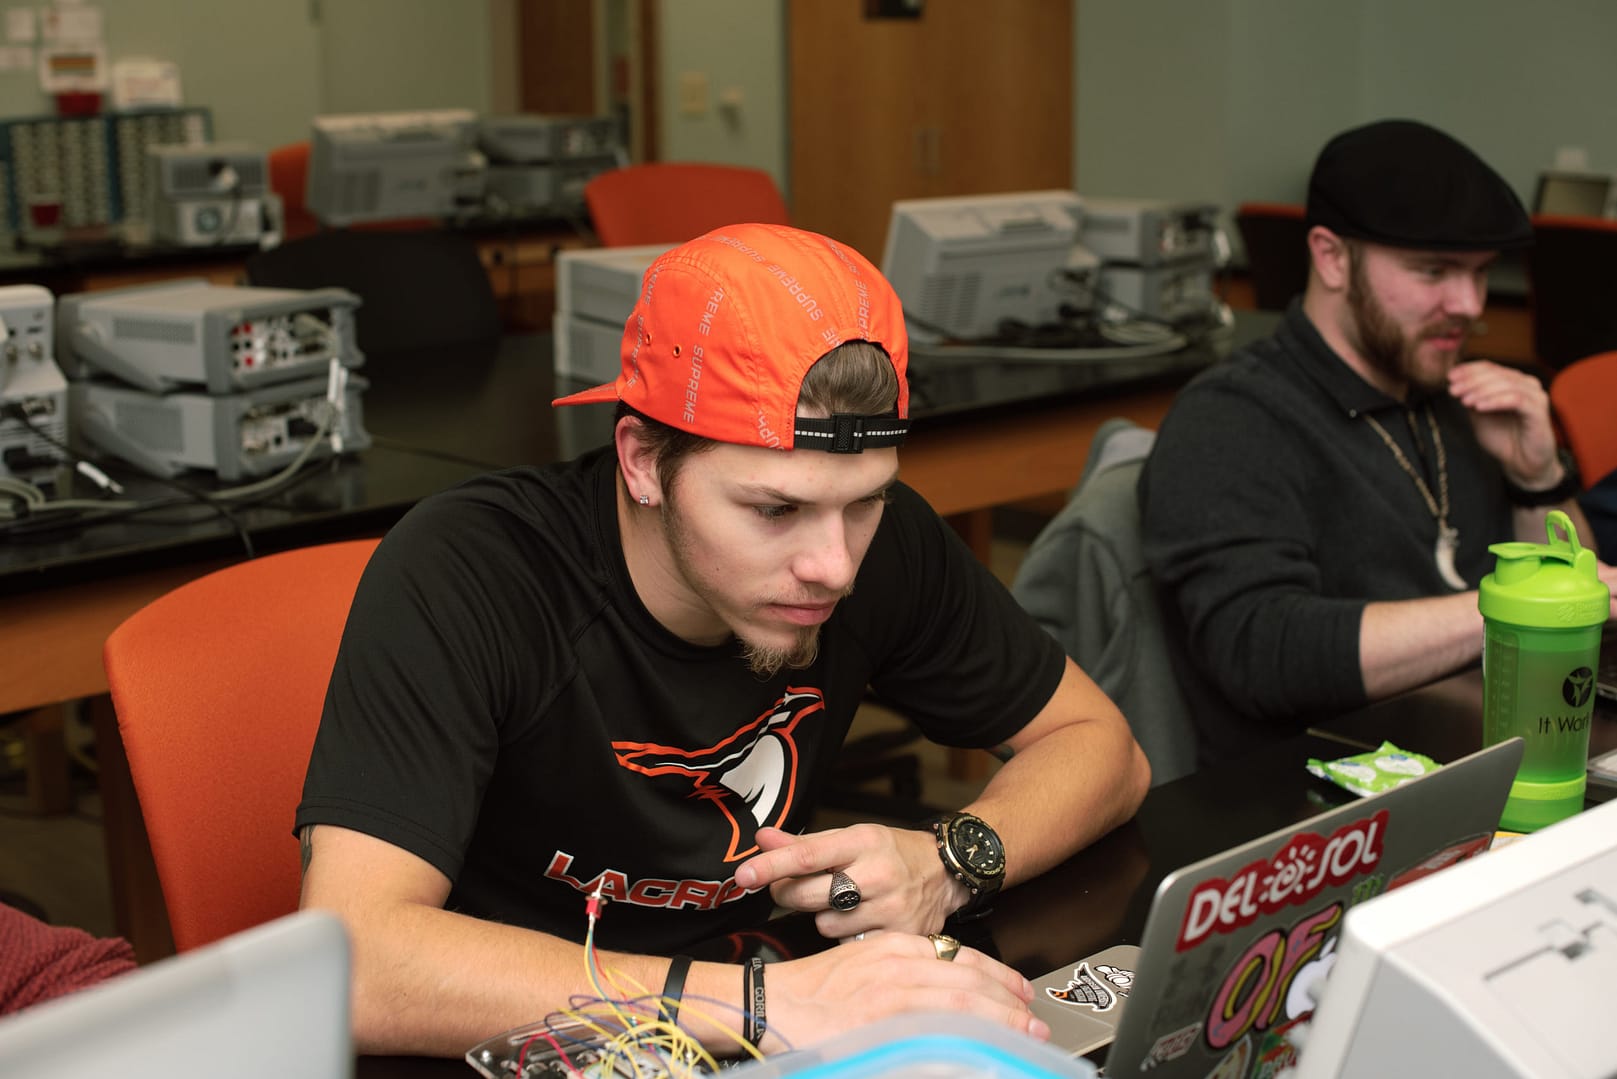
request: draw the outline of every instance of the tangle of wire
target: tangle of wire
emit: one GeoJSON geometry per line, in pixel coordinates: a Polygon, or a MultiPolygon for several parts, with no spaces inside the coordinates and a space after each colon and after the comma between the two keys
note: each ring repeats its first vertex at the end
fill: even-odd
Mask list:
{"type": "MultiPolygon", "coordinates": [[[[278,491],[292,480],[326,439],[338,411],[330,402],[323,402],[318,425],[296,456],[276,473],[254,482],[215,491],[204,491],[168,477],[151,475],[153,480],[179,491],[183,497],[153,500],[49,498],[39,486],[14,477],[0,476],[0,523],[0,538],[21,537],[68,528],[77,528],[195,503],[205,506],[233,528],[249,559],[256,555],[250,535],[230,506],[278,491]]],[[[94,478],[101,471],[19,410],[12,410],[34,435],[56,448],[80,471],[94,478]]],[[[110,490],[104,475],[94,481],[110,490]]]]}
{"type": "MultiPolygon", "coordinates": [[[[601,1077],[618,1075],[649,1079],[679,1079],[716,1073],[722,1066],[715,1055],[680,1025],[662,1018],[666,1001],[627,975],[603,966],[595,942],[596,926],[607,902],[598,889],[586,902],[587,927],[584,945],[585,969],[595,996],[573,996],[567,1010],[554,1012],[537,1024],[502,1035],[498,1040],[515,1048],[506,1063],[510,1079],[531,1079],[556,1072],[557,1063],[570,1075],[601,1077]]],[[[733,1022],[722,1021],[717,1013],[732,1013],[744,1020],[747,1012],[727,1002],[687,995],[680,1003],[681,1014],[694,1016],[728,1035],[739,1051],[762,1061],[761,1050],[747,1041],[733,1022]]]]}
{"type": "Polygon", "coordinates": [[[1078,307],[1063,303],[1060,322],[1036,325],[1012,319],[1001,320],[994,335],[964,339],[906,309],[905,321],[928,335],[964,348],[999,349],[1019,349],[1027,354],[1021,358],[1036,358],[1040,349],[1052,354],[1061,349],[1093,354],[1098,358],[1122,358],[1132,350],[1146,355],[1185,347],[1202,337],[1218,332],[1223,326],[1217,317],[1192,316],[1175,320],[1157,316],[1125,304],[1099,287],[1096,276],[1058,269],[1047,282],[1089,302],[1078,307]],[[1127,316],[1122,321],[1104,316],[1108,308],[1127,316]]]}

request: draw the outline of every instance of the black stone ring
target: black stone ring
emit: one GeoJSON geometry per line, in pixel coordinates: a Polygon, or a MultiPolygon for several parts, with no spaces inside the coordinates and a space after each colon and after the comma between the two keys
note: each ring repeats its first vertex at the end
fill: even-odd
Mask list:
{"type": "Polygon", "coordinates": [[[829,902],[832,909],[843,912],[852,911],[862,900],[862,894],[856,883],[844,871],[838,870],[833,873],[829,894],[829,902]]]}

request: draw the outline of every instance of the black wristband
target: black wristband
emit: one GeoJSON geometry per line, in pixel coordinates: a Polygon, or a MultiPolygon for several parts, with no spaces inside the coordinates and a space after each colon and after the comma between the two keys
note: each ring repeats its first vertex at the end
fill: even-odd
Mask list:
{"type": "Polygon", "coordinates": [[[760,1046],[767,1028],[764,977],[764,961],[761,957],[755,956],[750,958],[744,970],[743,1004],[744,1012],[744,1036],[747,1042],[756,1047],[760,1046]]]}
{"type": "Polygon", "coordinates": [[[663,1021],[671,1025],[676,1024],[685,981],[693,958],[687,955],[676,955],[672,959],[668,970],[659,1005],[659,1012],[663,1021]]]}
{"type": "Polygon", "coordinates": [[[1575,459],[1564,447],[1558,450],[1558,458],[1563,466],[1563,477],[1559,483],[1545,490],[1535,491],[1524,489],[1505,479],[1505,489],[1508,500],[1515,506],[1527,508],[1556,505],[1574,497],[1582,491],[1582,481],[1575,459]]]}

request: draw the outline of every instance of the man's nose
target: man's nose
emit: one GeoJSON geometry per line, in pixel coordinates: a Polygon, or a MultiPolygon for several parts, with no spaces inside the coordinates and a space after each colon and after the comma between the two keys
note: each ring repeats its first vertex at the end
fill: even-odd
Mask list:
{"type": "Polygon", "coordinates": [[[849,547],[847,527],[840,514],[827,514],[818,522],[795,560],[794,572],[799,580],[817,585],[840,596],[852,582],[856,569],[852,552],[849,547]]]}
{"type": "Polygon", "coordinates": [[[1485,275],[1464,273],[1453,275],[1446,290],[1445,299],[1445,307],[1448,314],[1474,319],[1480,316],[1486,304],[1487,280],[1485,275]]]}

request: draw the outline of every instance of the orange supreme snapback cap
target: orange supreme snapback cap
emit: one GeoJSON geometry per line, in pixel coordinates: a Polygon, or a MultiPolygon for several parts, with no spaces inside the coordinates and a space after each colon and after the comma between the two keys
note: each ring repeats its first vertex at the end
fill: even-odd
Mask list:
{"type": "Polygon", "coordinates": [[[908,428],[907,337],[900,301],[882,274],[859,253],[821,235],[780,225],[738,224],[716,230],[659,255],[643,276],[640,295],[626,324],[620,350],[621,370],[615,381],[554,400],[556,406],[621,401],[646,416],[692,434],[722,442],[784,449],[815,448],[838,453],[899,444],[908,428]],[[898,378],[897,415],[800,419],[796,414],[801,385],[811,365],[835,347],[855,340],[869,341],[887,352],[898,378]]]}

